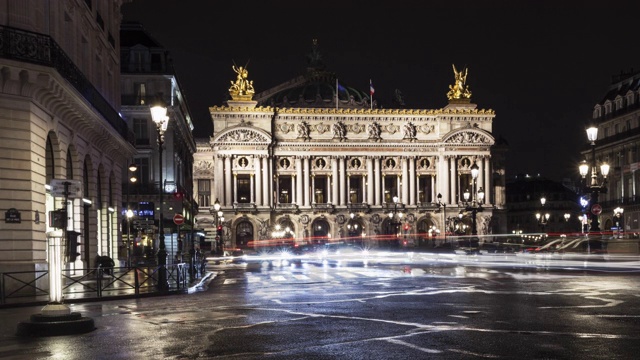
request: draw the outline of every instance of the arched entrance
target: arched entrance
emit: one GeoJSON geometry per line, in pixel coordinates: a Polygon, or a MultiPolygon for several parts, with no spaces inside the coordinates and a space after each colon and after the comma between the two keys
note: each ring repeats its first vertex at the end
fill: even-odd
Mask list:
{"type": "Polygon", "coordinates": [[[437,226],[433,218],[427,216],[419,220],[417,224],[416,245],[420,247],[435,247],[442,244],[443,240],[440,235],[444,233],[437,227],[437,226]]]}
{"type": "Polygon", "coordinates": [[[313,221],[312,226],[311,237],[309,240],[311,244],[323,244],[327,243],[330,239],[330,228],[329,224],[326,219],[320,218],[313,221]]]}
{"type": "Polygon", "coordinates": [[[400,244],[402,229],[402,222],[389,218],[385,218],[382,223],[381,229],[382,229],[384,235],[380,239],[379,245],[383,248],[399,248],[400,244]]]}
{"type": "Polygon", "coordinates": [[[366,231],[364,224],[363,219],[359,217],[357,217],[352,213],[353,216],[346,222],[347,237],[345,240],[346,242],[351,243],[358,246],[362,246],[364,238],[366,231]]]}
{"type": "Polygon", "coordinates": [[[295,236],[296,230],[294,225],[288,215],[277,220],[271,235],[273,240],[276,241],[274,245],[284,247],[293,247],[295,244],[295,236]]]}
{"type": "Polygon", "coordinates": [[[243,220],[236,224],[236,247],[243,249],[246,249],[252,247],[252,243],[254,234],[254,229],[253,224],[247,220],[243,220]]]}

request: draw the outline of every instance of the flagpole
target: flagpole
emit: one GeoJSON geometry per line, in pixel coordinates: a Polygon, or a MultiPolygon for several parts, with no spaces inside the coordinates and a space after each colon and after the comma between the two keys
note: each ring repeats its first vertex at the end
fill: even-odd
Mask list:
{"type": "Polygon", "coordinates": [[[336,79],[336,110],[338,110],[338,101],[339,99],[338,94],[339,90],[338,79],[336,79]]]}
{"type": "Polygon", "coordinates": [[[370,99],[371,97],[370,106],[370,110],[374,109],[373,108],[373,99],[374,89],[372,85],[372,81],[370,78],[370,99]]]}

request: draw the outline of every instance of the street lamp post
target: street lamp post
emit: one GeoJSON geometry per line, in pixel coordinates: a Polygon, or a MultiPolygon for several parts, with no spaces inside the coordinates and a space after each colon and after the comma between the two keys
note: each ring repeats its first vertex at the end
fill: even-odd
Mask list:
{"type": "Polygon", "coordinates": [[[445,244],[447,240],[447,231],[449,219],[446,216],[446,205],[447,204],[442,201],[442,194],[438,192],[437,198],[437,202],[438,206],[443,208],[443,223],[445,227],[444,232],[444,236],[443,240],[445,244]]]}
{"type": "Polygon", "coordinates": [[[623,215],[624,209],[620,207],[618,207],[614,209],[614,215],[616,222],[617,234],[616,238],[621,238],[621,233],[620,228],[625,225],[623,225],[624,223],[622,215],[623,215]]]}
{"type": "Polygon", "coordinates": [[[394,196],[393,199],[394,206],[393,211],[388,213],[388,216],[390,220],[390,224],[391,224],[395,232],[396,241],[396,245],[399,246],[398,231],[399,226],[401,225],[401,221],[404,214],[400,211],[398,211],[398,202],[399,200],[398,196],[394,196]]]}
{"type": "Polygon", "coordinates": [[[482,211],[483,209],[482,205],[484,201],[485,194],[483,188],[476,189],[477,187],[477,178],[479,174],[479,168],[475,162],[471,167],[471,172],[473,184],[473,195],[472,197],[468,189],[463,193],[463,195],[466,206],[465,210],[472,213],[472,235],[477,235],[477,213],[482,211]]]}
{"type": "Polygon", "coordinates": [[[191,194],[189,198],[190,203],[191,215],[191,230],[190,237],[191,243],[190,245],[191,247],[189,251],[190,259],[190,268],[189,266],[190,274],[190,279],[194,280],[196,271],[195,270],[195,246],[194,229],[196,225],[195,216],[196,214],[193,194],[191,194]]]}
{"type": "Polygon", "coordinates": [[[285,247],[290,244],[284,243],[293,236],[293,230],[288,226],[286,226],[283,230],[281,225],[277,223],[274,227],[274,229],[271,234],[273,239],[277,239],[279,247],[280,246],[285,247]]]}
{"type": "Polygon", "coordinates": [[[131,163],[128,168],[131,174],[127,182],[127,199],[126,197],[127,207],[126,215],[127,221],[127,265],[130,269],[131,265],[132,247],[133,246],[131,236],[131,220],[134,214],[130,207],[130,198],[129,200],[130,192],[130,183],[135,183],[137,180],[135,173],[137,170],[137,165],[131,163]]]}
{"type": "Polygon", "coordinates": [[[347,231],[348,241],[351,243],[356,243],[359,241],[357,237],[361,234],[364,229],[360,229],[359,222],[355,220],[356,216],[352,211],[349,215],[350,219],[347,223],[347,231]]]}
{"type": "Polygon", "coordinates": [[[214,223],[217,231],[215,239],[215,249],[212,249],[212,253],[219,254],[217,255],[222,255],[221,248],[222,235],[220,229],[221,231],[221,225],[219,222],[219,218],[222,217],[223,213],[220,209],[221,207],[219,200],[216,197],[213,207],[214,223]]]}
{"type": "Polygon", "coordinates": [[[163,195],[164,191],[162,171],[163,171],[163,163],[162,158],[164,139],[164,134],[168,126],[169,118],[167,115],[167,108],[161,98],[158,98],[156,103],[152,104],[151,108],[150,108],[152,119],[156,125],[158,140],[159,164],[159,245],[157,254],[158,268],[158,286],[159,290],[168,290],[166,262],[167,264],[167,253],[165,248],[165,244],[163,222],[163,195]]]}
{"type": "Polygon", "coordinates": [[[127,209],[126,213],[127,223],[127,267],[130,268],[132,264],[131,261],[131,251],[132,247],[131,232],[131,219],[134,215],[132,210],[131,209],[127,209]]]}
{"type": "MultiPolygon", "coordinates": [[[[541,227],[543,234],[545,231],[545,227],[547,224],[550,217],[549,213],[542,214],[541,212],[537,212],[535,215],[536,218],[540,227],[541,227]]],[[[539,199],[543,209],[546,203],[546,199],[544,196],[539,199]]]]}
{"type": "Polygon", "coordinates": [[[566,213],[564,214],[565,224],[565,230],[568,231],[569,231],[570,227],[569,222],[571,216],[570,213],[566,213]]]}
{"type": "Polygon", "coordinates": [[[579,166],[579,171],[583,179],[584,183],[583,191],[587,193],[591,193],[590,205],[591,219],[591,232],[596,232],[600,231],[599,222],[599,215],[602,209],[598,202],[599,193],[605,194],[607,191],[607,176],[609,172],[609,165],[605,163],[600,164],[600,169],[602,176],[602,180],[599,179],[596,161],[595,142],[597,138],[598,129],[597,126],[592,126],[587,129],[587,136],[591,146],[591,166],[589,166],[585,159],[579,166]],[[590,167],[591,171],[590,181],[587,185],[587,176],[590,167]]]}

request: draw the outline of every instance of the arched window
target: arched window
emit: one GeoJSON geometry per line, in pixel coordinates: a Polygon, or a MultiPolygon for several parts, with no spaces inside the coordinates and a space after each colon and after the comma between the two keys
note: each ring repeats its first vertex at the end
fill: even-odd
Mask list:
{"type": "Polygon", "coordinates": [[[52,142],[50,137],[47,137],[46,148],[46,184],[50,184],[52,179],[54,178],[54,173],[55,165],[53,147],[52,142]]]}
{"type": "Polygon", "coordinates": [[[66,162],[66,179],[71,180],[73,179],[73,164],[70,150],[67,151],[66,162]]]}

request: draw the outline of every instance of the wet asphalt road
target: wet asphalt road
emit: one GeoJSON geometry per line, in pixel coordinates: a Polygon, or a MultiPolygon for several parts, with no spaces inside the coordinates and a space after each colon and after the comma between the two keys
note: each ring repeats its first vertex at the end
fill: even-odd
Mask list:
{"type": "Polygon", "coordinates": [[[70,304],[71,309],[95,320],[96,330],[85,334],[34,338],[14,336],[17,324],[41,310],[37,307],[0,309],[0,358],[5,359],[636,359],[640,351],[640,274],[635,272],[569,271],[527,270],[427,264],[419,265],[394,264],[370,266],[348,266],[257,262],[246,265],[222,265],[209,268],[217,274],[204,291],[192,294],[78,304],[70,304]]]}

